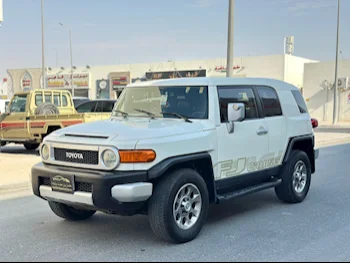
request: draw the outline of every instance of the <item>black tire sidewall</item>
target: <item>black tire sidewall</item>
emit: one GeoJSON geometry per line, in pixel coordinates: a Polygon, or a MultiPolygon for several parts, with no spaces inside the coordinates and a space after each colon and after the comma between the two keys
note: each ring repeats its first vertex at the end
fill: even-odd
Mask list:
{"type": "Polygon", "coordinates": [[[292,154],[292,158],[288,164],[285,176],[283,179],[287,184],[289,189],[293,196],[293,199],[300,201],[304,200],[309,191],[311,183],[311,164],[309,159],[306,153],[302,151],[294,151],[292,154]],[[307,173],[307,181],[305,187],[301,193],[296,192],[293,186],[293,175],[295,167],[295,165],[300,161],[304,161],[302,162],[306,165],[307,173]]]}
{"type": "Polygon", "coordinates": [[[200,175],[196,172],[192,170],[187,169],[182,172],[185,174],[178,179],[173,186],[168,198],[167,207],[166,217],[168,224],[171,236],[174,236],[177,241],[182,242],[186,242],[193,239],[194,237],[198,235],[206,221],[209,207],[209,196],[207,187],[205,182],[200,175]],[[199,190],[201,194],[202,202],[202,207],[201,212],[199,218],[193,227],[187,230],[183,230],[177,225],[173,215],[173,204],[178,191],[185,185],[190,183],[195,185],[199,190]]]}
{"type": "Polygon", "coordinates": [[[41,145],[37,143],[24,143],[24,148],[25,146],[26,150],[30,151],[37,150],[37,148],[41,145]]]}

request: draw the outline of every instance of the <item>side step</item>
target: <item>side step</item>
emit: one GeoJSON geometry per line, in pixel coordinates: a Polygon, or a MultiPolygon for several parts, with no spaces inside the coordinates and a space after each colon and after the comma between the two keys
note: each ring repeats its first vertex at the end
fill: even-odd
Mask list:
{"type": "Polygon", "coordinates": [[[219,203],[247,195],[264,190],[278,186],[283,181],[280,179],[273,181],[248,187],[248,188],[241,189],[233,192],[222,195],[217,195],[217,196],[219,203]]]}

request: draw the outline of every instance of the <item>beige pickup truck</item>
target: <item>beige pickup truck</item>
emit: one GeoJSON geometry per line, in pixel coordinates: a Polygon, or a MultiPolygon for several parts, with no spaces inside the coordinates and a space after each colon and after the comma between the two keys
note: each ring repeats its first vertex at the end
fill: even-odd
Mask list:
{"type": "Polygon", "coordinates": [[[45,90],[39,89],[26,92],[16,93],[11,100],[6,113],[0,115],[0,147],[10,143],[23,144],[27,150],[36,150],[45,136],[58,129],[72,125],[106,119],[110,117],[111,113],[78,113],[74,106],[71,93],[63,90],[45,90]]]}

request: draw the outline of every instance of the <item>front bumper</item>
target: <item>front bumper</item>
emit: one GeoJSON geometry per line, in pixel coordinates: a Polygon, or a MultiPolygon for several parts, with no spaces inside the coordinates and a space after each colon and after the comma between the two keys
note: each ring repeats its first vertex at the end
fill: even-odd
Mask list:
{"type": "Polygon", "coordinates": [[[87,170],[67,167],[61,167],[39,163],[32,168],[31,172],[32,188],[35,195],[49,201],[54,201],[71,205],[92,207],[96,210],[104,211],[116,214],[132,214],[136,211],[142,209],[146,201],[151,197],[153,189],[153,185],[147,181],[147,171],[127,171],[129,172],[115,171],[111,172],[87,170]],[[64,193],[53,191],[51,187],[51,182],[50,178],[57,175],[66,176],[74,175],[74,179],[75,189],[74,193],[64,193]]]}

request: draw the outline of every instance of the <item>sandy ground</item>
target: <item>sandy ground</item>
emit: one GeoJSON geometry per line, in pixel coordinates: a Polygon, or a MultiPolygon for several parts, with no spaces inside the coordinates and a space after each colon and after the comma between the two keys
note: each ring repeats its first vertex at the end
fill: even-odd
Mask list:
{"type": "Polygon", "coordinates": [[[29,181],[29,172],[31,167],[36,163],[40,162],[39,151],[27,151],[23,146],[11,145],[10,146],[2,147],[0,154],[0,185],[14,184],[21,183],[29,181]]]}

